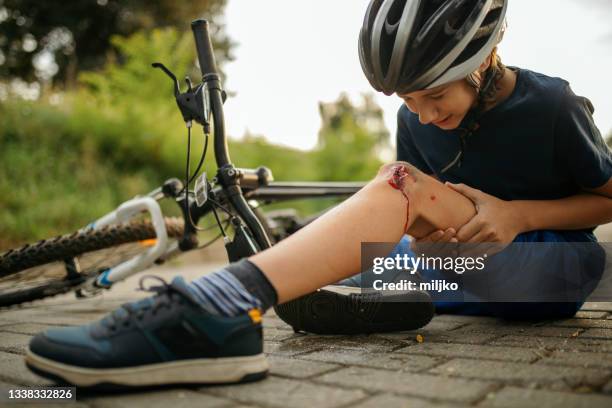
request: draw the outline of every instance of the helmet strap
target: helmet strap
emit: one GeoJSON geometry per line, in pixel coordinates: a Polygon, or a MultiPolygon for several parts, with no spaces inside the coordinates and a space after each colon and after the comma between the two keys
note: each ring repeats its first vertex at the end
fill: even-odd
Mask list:
{"type": "Polygon", "coordinates": [[[466,116],[466,126],[456,129],[462,132],[459,134],[460,140],[460,150],[454,160],[442,169],[441,173],[444,173],[454,166],[461,167],[463,157],[467,146],[468,140],[480,127],[480,119],[484,113],[487,104],[494,102],[499,90],[497,86],[505,74],[506,68],[496,53],[496,49],[494,49],[491,55],[491,63],[479,79],[472,73],[466,77],[467,82],[477,90],[477,97],[476,106],[469,111],[466,116]]]}

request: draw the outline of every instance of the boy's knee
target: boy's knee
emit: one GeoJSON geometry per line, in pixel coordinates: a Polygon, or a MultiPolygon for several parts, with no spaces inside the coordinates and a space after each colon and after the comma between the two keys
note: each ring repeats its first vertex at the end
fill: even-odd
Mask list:
{"type": "Polygon", "coordinates": [[[420,174],[419,170],[408,162],[400,161],[396,161],[394,162],[385,164],[380,167],[376,176],[373,182],[384,182],[390,185],[396,189],[404,191],[407,186],[416,182],[420,174]]]}
{"type": "Polygon", "coordinates": [[[403,161],[394,161],[394,162],[383,164],[379,169],[376,177],[383,177],[387,176],[393,172],[396,167],[403,167],[409,171],[413,171],[418,170],[414,166],[407,162],[403,161]]]}

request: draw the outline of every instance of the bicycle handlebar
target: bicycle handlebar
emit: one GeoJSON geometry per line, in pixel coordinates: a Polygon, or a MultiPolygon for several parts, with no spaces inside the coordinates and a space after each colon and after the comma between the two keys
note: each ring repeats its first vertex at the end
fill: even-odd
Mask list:
{"type": "Polygon", "coordinates": [[[208,21],[201,19],[192,21],[191,25],[195,40],[196,48],[202,76],[204,77],[210,74],[218,75],[217,67],[208,29],[208,21]]]}
{"type": "Polygon", "coordinates": [[[228,150],[227,141],[225,135],[225,130],[223,110],[223,101],[221,85],[208,28],[208,21],[203,19],[193,20],[191,25],[194,37],[203,82],[208,88],[208,92],[210,99],[210,109],[212,114],[214,125],[214,150],[217,166],[221,168],[231,163],[228,150]]]}
{"type": "Polygon", "coordinates": [[[202,75],[202,80],[210,98],[210,108],[214,125],[214,151],[218,169],[217,174],[230,202],[248,226],[260,248],[265,249],[272,245],[261,224],[250,208],[237,182],[236,171],[232,164],[230,159],[225,131],[222,90],[208,28],[208,21],[201,19],[192,21],[191,25],[196,45],[197,54],[202,75]]]}

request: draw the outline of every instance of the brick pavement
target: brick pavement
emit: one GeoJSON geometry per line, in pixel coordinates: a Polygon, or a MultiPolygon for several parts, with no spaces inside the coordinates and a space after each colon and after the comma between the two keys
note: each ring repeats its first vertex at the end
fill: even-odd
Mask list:
{"type": "MultiPolygon", "coordinates": [[[[612,407],[612,304],[587,303],[575,318],[536,324],[513,324],[495,319],[458,316],[438,316],[426,327],[414,331],[363,336],[324,336],[297,334],[270,311],[265,318],[265,349],[271,365],[271,374],[265,381],[236,386],[181,388],[123,394],[80,394],[76,407],[180,407],[195,406],[218,407],[244,406],[259,407],[451,407],[464,406],[487,407],[612,407]],[[425,340],[417,342],[417,333],[425,340]]],[[[137,279],[133,277],[99,298],[78,301],[69,294],[20,308],[0,310],[0,388],[49,384],[28,371],[23,364],[22,357],[29,338],[46,327],[84,323],[101,316],[126,300],[145,295],[133,291],[137,279]]],[[[176,270],[187,278],[202,274],[203,268],[182,269],[176,270]]]]}

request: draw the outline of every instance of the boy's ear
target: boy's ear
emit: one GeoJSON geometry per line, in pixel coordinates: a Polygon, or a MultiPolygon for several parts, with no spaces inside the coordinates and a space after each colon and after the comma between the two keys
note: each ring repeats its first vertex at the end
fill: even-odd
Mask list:
{"type": "Polygon", "coordinates": [[[480,73],[484,73],[490,66],[492,62],[493,55],[496,50],[496,47],[488,56],[483,63],[479,66],[478,70],[480,73]]]}
{"type": "Polygon", "coordinates": [[[481,73],[483,73],[490,67],[491,63],[492,55],[489,55],[483,63],[479,66],[478,71],[481,73]]]}

